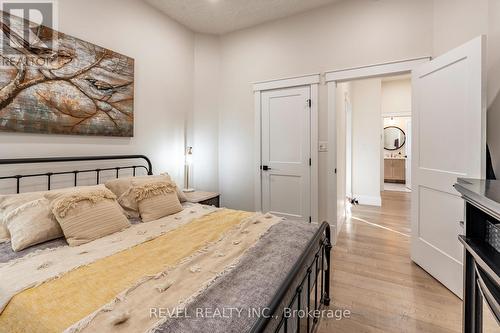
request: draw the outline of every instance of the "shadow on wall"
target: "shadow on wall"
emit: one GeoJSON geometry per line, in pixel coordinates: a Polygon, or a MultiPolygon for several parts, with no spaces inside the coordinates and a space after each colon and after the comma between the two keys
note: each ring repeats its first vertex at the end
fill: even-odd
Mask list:
{"type": "Polygon", "coordinates": [[[500,133],[499,129],[500,123],[500,92],[498,92],[496,96],[488,108],[487,116],[488,120],[488,140],[487,140],[491,155],[491,160],[494,172],[497,176],[500,175],[500,133]]]}

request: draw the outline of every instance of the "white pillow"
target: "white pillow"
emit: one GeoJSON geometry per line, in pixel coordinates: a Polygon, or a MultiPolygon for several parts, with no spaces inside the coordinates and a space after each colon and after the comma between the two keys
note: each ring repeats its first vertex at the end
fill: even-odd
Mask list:
{"type": "Polygon", "coordinates": [[[11,236],[11,246],[14,251],[19,251],[31,246],[54,239],[62,237],[63,233],[57,221],[52,213],[49,200],[43,198],[25,203],[9,213],[4,218],[4,224],[11,236]]]}

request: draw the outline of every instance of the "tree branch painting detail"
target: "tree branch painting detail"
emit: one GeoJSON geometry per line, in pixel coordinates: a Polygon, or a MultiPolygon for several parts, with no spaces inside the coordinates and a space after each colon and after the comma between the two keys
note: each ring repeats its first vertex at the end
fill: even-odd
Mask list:
{"type": "Polygon", "coordinates": [[[28,22],[1,11],[0,24],[2,42],[0,76],[0,131],[61,134],[133,137],[134,111],[134,60],[126,56],[36,24],[30,23],[30,39],[26,40],[23,32],[28,22]],[[49,48],[44,46],[49,44],[48,37],[53,47],[49,48]]]}

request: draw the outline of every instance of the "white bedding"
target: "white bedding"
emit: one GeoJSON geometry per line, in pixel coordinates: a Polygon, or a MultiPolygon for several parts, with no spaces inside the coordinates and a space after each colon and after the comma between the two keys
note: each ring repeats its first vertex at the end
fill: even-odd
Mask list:
{"type": "Polygon", "coordinates": [[[185,203],[181,212],[151,222],[136,224],[122,231],[76,247],[67,246],[45,249],[31,253],[21,258],[0,264],[0,308],[0,314],[11,298],[18,293],[24,290],[38,285],[46,281],[56,278],[62,274],[105,257],[109,256],[154,238],[202,216],[218,210],[218,208],[196,204],[185,203]]]}

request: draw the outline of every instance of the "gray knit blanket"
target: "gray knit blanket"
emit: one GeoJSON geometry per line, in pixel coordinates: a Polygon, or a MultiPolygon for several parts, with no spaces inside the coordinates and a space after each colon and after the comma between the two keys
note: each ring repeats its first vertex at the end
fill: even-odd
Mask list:
{"type": "Polygon", "coordinates": [[[245,254],[235,268],[215,281],[212,285],[187,306],[183,315],[170,318],[155,331],[157,332],[172,333],[205,332],[232,332],[237,333],[248,332],[257,321],[262,310],[270,304],[273,297],[299,258],[318,229],[318,225],[291,220],[286,220],[274,226],[250,249],[245,254]]]}

